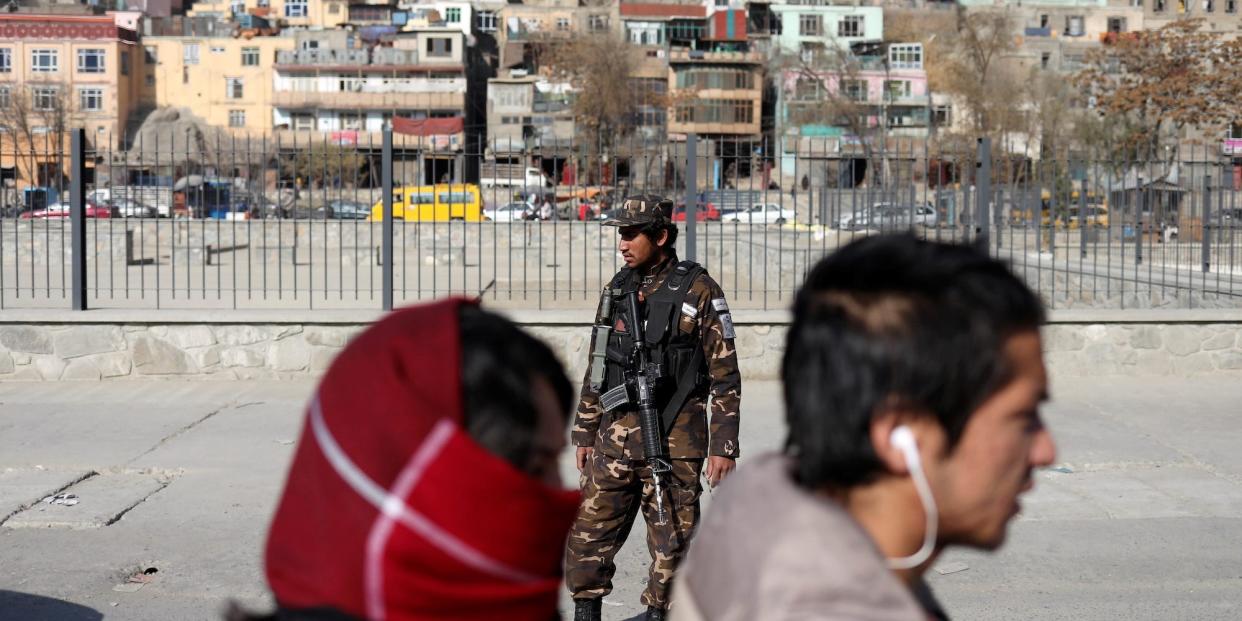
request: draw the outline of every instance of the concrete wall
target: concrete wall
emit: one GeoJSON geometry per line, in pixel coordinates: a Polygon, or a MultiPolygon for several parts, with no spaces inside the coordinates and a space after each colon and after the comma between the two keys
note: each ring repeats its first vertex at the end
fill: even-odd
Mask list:
{"type": "MultiPolygon", "coordinates": [[[[0,380],[239,379],[295,379],[320,375],[348,340],[381,314],[357,311],[271,312],[262,311],[221,313],[211,322],[195,311],[91,311],[84,313],[6,310],[0,317],[0,380]]],[[[1054,376],[1184,376],[1223,373],[1242,374],[1242,313],[1235,311],[1197,311],[1056,312],[1044,334],[1049,368],[1054,376]]],[[[782,312],[737,312],[737,346],[744,378],[751,380],[778,379],[788,317],[782,312]]],[[[550,344],[567,365],[575,381],[584,375],[588,342],[587,313],[514,311],[508,314],[550,344]]]]}

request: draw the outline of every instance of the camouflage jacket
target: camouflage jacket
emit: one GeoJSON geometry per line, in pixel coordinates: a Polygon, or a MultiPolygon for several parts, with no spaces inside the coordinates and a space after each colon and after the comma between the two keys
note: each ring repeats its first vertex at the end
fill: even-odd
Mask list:
{"type": "MultiPolygon", "coordinates": [[[[707,390],[691,393],[673,422],[668,438],[669,456],[682,459],[701,459],[709,455],[736,458],[740,455],[739,434],[741,385],[730,314],[721,287],[704,270],[692,283],[686,294],[686,303],[698,309],[692,318],[687,311],[680,314],[677,329],[698,332],[710,384],[707,390]],[[710,396],[710,421],[707,413],[710,396]]],[[[636,410],[623,408],[610,412],[604,412],[597,393],[590,388],[589,377],[584,378],[580,401],[572,431],[572,441],[575,446],[593,447],[609,456],[620,459],[641,459],[643,455],[641,433],[636,410]]],[[[673,255],[653,268],[643,279],[640,291],[645,298],[658,289],[676,266],[679,260],[673,255]]],[[[594,351],[593,337],[589,351],[594,351]]]]}

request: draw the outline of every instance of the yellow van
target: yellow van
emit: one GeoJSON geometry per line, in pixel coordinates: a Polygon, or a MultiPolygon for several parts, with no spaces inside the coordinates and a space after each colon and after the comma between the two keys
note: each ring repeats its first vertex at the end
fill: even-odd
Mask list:
{"type": "MultiPolygon", "coordinates": [[[[484,220],[481,196],[478,186],[474,184],[439,184],[432,186],[411,186],[395,189],[393,197],[393,220],[418,221],[451,221],[455,220],[476,222],[484,220]]],[[[383,221],[383,205],[382,200],[376,202],[371,209],[370,221],[383,221]]]]}

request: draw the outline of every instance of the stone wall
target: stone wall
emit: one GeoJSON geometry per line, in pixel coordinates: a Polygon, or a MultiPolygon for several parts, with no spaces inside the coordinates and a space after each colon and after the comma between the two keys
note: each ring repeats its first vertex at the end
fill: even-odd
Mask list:
{"type": "MultiPolygon", "coordinates": [[[[214,380],[285,379],[308,378],[320,375],[350,338],[368,324],[362,321],[351,323],[78,323],[0,323],[0,380],[113,380],[173,378],[214,380]]],[[[1181,323],[1051,323],[1045,330],[1046,359],[1053,375],[1098,376],[1118,375],[1177,376],[1242,372],[1242,322],[1216,323],[1185,322],[1181,323]]],[[[736,342],[744,379],[777,380],[787,327],[781,322],[739,324],[736,342]]],[[[529,325],[528,329],[554,347],[575,379],[584,377],[589,331],[580,322],[556,325],[529,325]]]]}

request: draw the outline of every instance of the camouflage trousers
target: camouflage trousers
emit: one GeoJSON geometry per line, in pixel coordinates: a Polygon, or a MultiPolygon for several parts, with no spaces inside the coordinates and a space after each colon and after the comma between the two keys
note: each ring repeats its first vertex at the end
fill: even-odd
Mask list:
{"type": "Polygon", "coordinates": [[[643,605],[666,608],[675,569],[683,557],[700,515],[699,497],[702,490],[698,480],[703,460],[672,460],[672,473],[665,477],[664,498],[666,520],[659,524],[650,469],[644,462],[609,457],[595,450],[581,477],[583,500],[576,520],[569,534],[566,557],[566,584],[574,599],[599,599],[611,592],[615,570],[614,557],[626,540],[640,508],[647,526],[647,544],[652,559],[646,588],[641,597],[643,605]]]}

